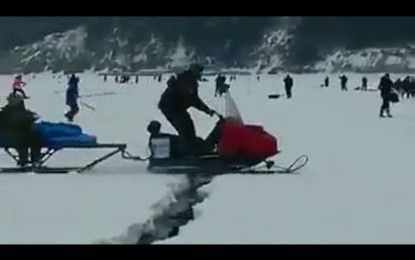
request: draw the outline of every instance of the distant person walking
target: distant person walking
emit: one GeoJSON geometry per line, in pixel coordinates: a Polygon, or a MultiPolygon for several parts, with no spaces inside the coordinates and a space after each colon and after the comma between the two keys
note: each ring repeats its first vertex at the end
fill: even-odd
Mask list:
{"type": "Polygon", "coordinates": [[[363,91],[367,91],[367,87],[368,81],[366,77],[364,76],[362,79],[362,85],[361,90],[363,91]]]}
{"type": "Polygon", "coordinates": [[[329,87],[329,78],[327,75],[324,81],[324,87],[329,87]]]}
{"type": "Polygon", "coordinates": [[[382,103],[379,116],[384,118],[384,113],[385,111],[388,117],[393,117],[390,113],[390,106],[391,98],[393,83],[391,79],[390,78],[388,73],[387,73],[381,78],[380,82],[379,87],[378,87],[381,93],[382,103]]]}
{"type": "Polygon", "coordinates": [[[284,78],[283,82],[284,80],[285,89],[288,100],[289,99],[292,97],[292,93],[293,83],[294,83],[292,77],[291,78],[289,74],[284,78]]]}
{"type": "Polygon", "coordinates": [[[344,75],[343,75],[339,77],[341,86],[341,90],[344,91],[348,91],[347,86],[348,78],[344,75]]]}
{"type": "Polygon", "coordinates": [[[77,100],[78,100],[79,96],[78,88],[79,78],[72,74],[68,82],[68,87],[66,93],[66,104],[70,107],[70,111],[68,111],[65,115],[65,116],[69,122],[73,122],[75,115],[79,112],[79,108],[77,100]]]}

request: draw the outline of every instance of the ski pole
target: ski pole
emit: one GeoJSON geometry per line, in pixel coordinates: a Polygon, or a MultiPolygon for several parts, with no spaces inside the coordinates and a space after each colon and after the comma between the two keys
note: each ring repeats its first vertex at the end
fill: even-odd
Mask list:
{"type": "Polygon", "coordinates": [[[80,104],[94,111],[97,109],[93,106],[86,103],[82,101],[80,101],[80,104]]]}

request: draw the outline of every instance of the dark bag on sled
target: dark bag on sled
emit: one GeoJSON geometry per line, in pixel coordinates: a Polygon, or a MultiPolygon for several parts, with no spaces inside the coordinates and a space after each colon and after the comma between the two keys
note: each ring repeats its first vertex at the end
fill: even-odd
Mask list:
{"type": "Polygon", "coordinates": [[[399,101],[399,97],[397,93],[395,92],[391,92],[389,96],[390,101],[393,103],[398,103],[399,101]]]}

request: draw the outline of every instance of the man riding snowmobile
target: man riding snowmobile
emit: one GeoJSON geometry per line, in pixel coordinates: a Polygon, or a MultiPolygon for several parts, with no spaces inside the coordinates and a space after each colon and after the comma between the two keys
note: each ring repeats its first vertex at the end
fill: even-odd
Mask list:
{"type": "Polygon", "coordinates": [[[192,64],[189,69],[184,71],[169,79],[167,88],[162,95],[160,100],[158,106],[161,111],[166,118],[176,130],[178,132],[180,141],[179,142],[180,148],[184,153],[191,154],[196,154],[203,153],[205,149],[203,148],[204,144],[199,137],[197,138],[193,121],[190,115],[187,111],[188,108],[193,107],[211,116],[217,113],[206,105],[200,98],[198,94],[198,82],[201,78],[204,67],[198,64],[192,64]]]}
{"type": "MultiPolygon", "coordinates": [[[[149,157],[145,159],[132,156],[131,159],[140,161],[149,160],[148,171],[158,173],[216,174],[246,172],[261,172],[251,168],[265,162],[266,173],[291,173],[296,171],[304,166],[308,160],[307,156],[303,155],[298,158],[288,167],[277,166],[272,162],[266,159],[279,153],[277,138],[265,130],[261,125],[245,124],[230,94],[226,92],[225,97],[226,108],[225,117],[218,115],[219,119],[207,138],[204,140],[194,135],[192,143],[187,143],[189,149],[194,148],[193,150],[183,150],[183,138],[179,135],[168,134],[161,132],[161,124],[156,121],[151,121],[147,128],[150,135],[149,143],[150,153],[149,157]]],[[[177,87],[177,83],[175,77],[169,81],[169,88],[177,87]]],[[[165,109],[166,100],[162,98],[165,103],[161,102],[160,107],[165,109]]],[[[167,108],[176,109],[172,104],[167,108]]],[[[182,100],[179,104],[183,110],[182,100]]],[[[188,115],[187,115],[192,125],[193,123],[188,115]]],[[[173,111],[177,113],[177,109],[173,111]]]]}

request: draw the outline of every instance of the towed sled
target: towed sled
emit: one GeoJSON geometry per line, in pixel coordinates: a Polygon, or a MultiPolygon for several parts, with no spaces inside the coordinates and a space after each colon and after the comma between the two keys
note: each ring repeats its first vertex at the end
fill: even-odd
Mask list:
{"type": "MultiPolygon", "coordinates": [[[[257,125],[250,125],[243,122],[238,110],[228,91],[225,95],[226,107],[226,118],[219,115],[219,120],[215,127],[205,141],[211,145],[212,136],[216,136],[213,143],[214,148],[210,151],[194,154],[196,153],[178,155],[178,137],[170,134],[158,134],[150,136],[149,142],[150,154],[148,158],[144,159],[132,156],[127,153],[122,154],[125,159],[131,159],[141,161],[148,161],[148,171],[152,173],[181,174],[210,174],[214,175],[227,174],[249,174],[285,174],[296,173],[308,163],[308,158],[305,154],[300,156],[287,166],[280,166],[269,159],[281,152],[278,148],[278,142],[276,138],[264,130],[263,126],[257,125]]],[[[198,143],[192,143],[191,146],[198,146],[198,143]]]]}
{"type": "MultiPolygon", "coordinates": [[[[75,172],[82,173],[88,171],[98,164],[119,153],[124,153],[127,146],[126,144],[112,143],[98,143],[96,136],[85,134],[79,126],[65,123],[59,123],[42,122],[34,124],[35,129],[38,130],[42,138],[42,150],[40,156],[40,160],[34,164],[30,160],[26,166],[6,167],[0,167],[0,173],[24,173],[28,172],[41,173],[63,173],[75,172]],[[68,167],[49,167],[45,164],[54,154],[65,149],[106,149],[111,151],[85,165],[68,167]]],[[[1,133],[0,134],[0,148],[3,148],[8,155],[20,166],[20,158],[16,150],[16,140],[11,136],[1,133]]]]}

